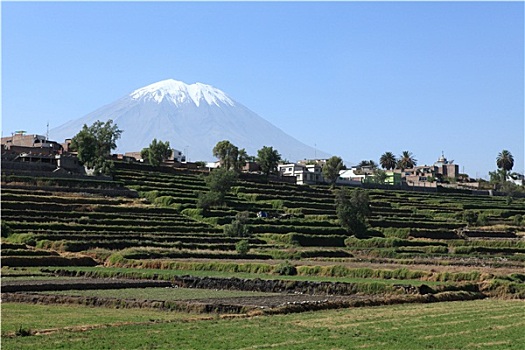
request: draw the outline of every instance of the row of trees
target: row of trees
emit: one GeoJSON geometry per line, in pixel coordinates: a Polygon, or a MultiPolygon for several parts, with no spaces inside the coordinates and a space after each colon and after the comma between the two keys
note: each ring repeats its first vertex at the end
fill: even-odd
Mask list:
{"type": "Polygon", "coordinates": [[[241,171],[248,161],[256,161],[259,165],[263,173],[267,176],[277,171],[277,168],[282,158],[278,151],[271,147],[265,146],[258,150],[256,158],[249,156],[244,148],[240,149],[227,140],[224,140],[217,143],[213,150],[213,155],[218,158],[222,169],[233,170],[237,172],[241,171]]]}
{"type": "MultiPolygon", "coordinates": [[[[104,122],[98,120],[88,127],[86,123],[78,134],[72,138],[71,145],[71,149],[77,152],[79,161],[88,168],[93,170],[95,175],[112,173],[114,164],[110,161],[111,151],[117,148],[116,142],[121,136],[123,131],[111,120],[104,122]]],[[[149,147],[145,148],[141,151],[142,158],[152,165],[159,165],[173,154],[169,142],[158,141],[154,138],[149,147]]]]}
{"type": "MultiPolygon", "coordinates": [[[[382,168],[387,170],[400,169],[409,169],[415,167],[417,164],[417,160],[414,156],[412,152],[407,151],[403,151],[401,155],[397,157],[391,152],[387,151],[379,158],[379,163],[382,168]]],[[[362,160],[358,166],[363,167],[369,167],[373,169],[378,168],[378,165],[372,160],[362,160]]]]}
{"type": "MultiPolygon", "coordinates": [[[[112,150],[116,149],[116,143],[123,133],[111,119],[104,123],[98,120],[88,127],[85,123],[80,132],[72,138],[71,148],[78,152],[78,157],[81,163],[94,170],[94,174],[111,173],[112,169],[112,162],[108,160],[112,150]]],[[[271,147],[265,146],[257,151],[257,157],[249,156],[244,148],[240,149],[229,141],[224,140],[217,143],[213,150],[213,155],[219,159],[222,168],[239,172],[248,161],[256,161],[266,176],[276,172],[278,165],[282,159],[278,151],[271,147]]],[[[142,158],[151,165],[158,166],[172,155],[172,150],[169,143],[154,139],[150,145],[141,151],[142,158]]],[[[387,170],[400,169],[409,169],[417,166],[417,160],[411,152],[405,151],[397,158],[393,153],[389,151],[380,156],[379,163],[382,168],[387,170]]],[[[492,183],[505,183],[514,165],[514,159],[510,151],[504,150],[498,154],[496,161],[498,170],[489,173],[492,183]]],[[[341,157],[334,156],[328,159],[323,169],[323,176],[333,186],[339,175],[339,171],[345,168],[341,157]]],[[[377,170],[378,165],[372,160],[362,160],[359,167],[370,167],[377,170]]]]}

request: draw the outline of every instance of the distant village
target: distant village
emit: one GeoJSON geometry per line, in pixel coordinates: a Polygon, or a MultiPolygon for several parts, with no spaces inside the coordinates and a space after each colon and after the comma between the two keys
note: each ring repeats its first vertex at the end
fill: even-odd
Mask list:
{"type": "MultiPolygon", "coordinates": [[[[451,188],[476,190],[481,189],[479,180],[471,179],[468,175],[459,173],[459,165],[448,160],[443,153],[432,165],[413,166],[412,168],[387,170],[383,171],[383,178],[378,182],[377,175],[377,165],[372,161],[349,167],[340,171],[336,184],[340,185],[359,186],[365,185],[406,189],[426,189],[430,190],[438,186],[451,188]]],[[[71,151],[71,139],[67,139],[62,143],[50,140],[45,135],[27,134],[21,130],[1,139],[2,155],[2,166],[4,170],[15,169],[22,169],[26,166],[39,171],[69,174],[90,175],[89,170],[80,164],[76,152],[71,151]]],[[[323,175],[322,169],[327,159],[306,159],[291,163],[287,162],[278,165],[278,177],[287,182],[302,185],[328,184],[323,175]]],[[[180,150],[172,149],[171,157],[165,160],[163,165],[179,168],[210,170],[220,166],[220,162],[205,163],[201,162],[188,162],[185,155],[180,150]]],[[[144,162],[141,156],[141,151],[122,154],[112,154],[111,159],[128,162],[144,162]]],[[[260,169],[257,163],[249,160],[243,168],[243,172],[250,173],[259,173],[260,169]]],[[[524,176],[508,177],[508,181],[520,186],[524,186],[524,176]]]]}

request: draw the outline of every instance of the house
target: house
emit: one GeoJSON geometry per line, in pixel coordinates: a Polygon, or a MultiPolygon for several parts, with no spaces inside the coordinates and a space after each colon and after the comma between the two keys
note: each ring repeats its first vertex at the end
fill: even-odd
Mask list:
{"type": "Polygon", "coordinates": [[[429,166],[428,165],[418,166],[411,168],[399,170],[397,168],[395,172],[400,172],[403,179],[409,186],[436,187],[438,182],[447,182],[450,180],[456,181],[459,177],[459,165],[452,163],[455,161],[450,161],[442,154],[434,164],[429,166]]]}
{"type": "Polygon", "coordinates": [[[524,186],[525,184],[525,176],[521,174],[514,173],[512,174],[507,175],[507,181],[511,182],[519,186],[524,186]]]}
{"type": "Polygon", "coordinates": [[[336,183],[340,184],[351,183],[359,183],[359,184],[363,183],[368,175],[359,171],[358,167],[352,167],[352,168],[345,170],[341,170],[339,173],[339,178],[336,183]]]}
{"type": "Polygon", "coordinates": [[[445,177],[453,179],[457,179],[459,175],[459,167],[457,164],[453,164],[454,161],[449,161],[445,158],[443,152],[442,155],[434,164],[434,169],[436,177],[441,179],[445,177]]]}
{"type": "Polygon", "coordinates": [[[246,162],[246,163],[242,169],[243,172],[254,173],[256,173],[261,172],[261,168],[259,164],[256,162],[248,161],[250,162],[246,162]]]}
{"type": "MultiPolygon", "coordinates": [[[[165,163],[171,164],[176,163],[181,163],[186,162],[186,156],[182,154],[182,152],[178,150],[174,149],[172,149],[172,153],[170,157],[169,158],[165,160],[165,163]]],[[[122,156],[123,155],[118,155],[119,159],[128,160],[128,161],[132,159],[133,157],[136,161],[140,162],[144,162],[144,160],[141,154],[142,153],[137,151],[135,152],[127,152],[122,156]]]]}
{"type": "Polygon", "coordinates": [[[308,164],[291,163],[287,164],[278,164],[278,170],[281,176],[286,177],[294,177],[296,180],[296,184],[317,184],[326,182],[322,174],[322,167],[318,164],[308,164]]]}
{"type": "Polygon", "coordinates": [[[2,137],[0,142],[3,146],[3,149],[6,150],[16,149],[16,147],[20,147],[33,152],[34,153],[51,154],[55,154],[62,153],[63,149],[62,145],[54,141],[51,141],[46,138],[46,136],[34,134],[26,135],[24,131],[18,131],[7,137],[2,137]]]}

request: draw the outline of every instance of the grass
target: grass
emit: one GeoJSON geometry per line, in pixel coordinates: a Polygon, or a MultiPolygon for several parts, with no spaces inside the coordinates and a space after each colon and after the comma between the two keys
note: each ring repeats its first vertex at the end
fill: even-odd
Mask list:
{"type": "Polygon", "coordinates": [[[265,296],[278,295],[273,293],[252,292],[242,291],[215,290],[203,289],[176,288],[128,288],[124,289],[110,289],[88,290],[51,291],[41,292],[41,294],[54,294],[63,295],[86,296],[92,296],[106,298],[133,299],[154,300],[160,300],[162,301],[171,300],[210,299],[215,298],[247,297],[250,296],[265,296]]]}
{"type": "Polygon", "coordinates": [[[141,275],[145,278],[155,275],[164,277],[164,279],[169,279],[170,276],[177,276],[190,275],[198,277],[238,278],[251,279],[258,278],[271,280],[275,279],[304,281],[325,282],[365,283],[375,282],[385,284],[408,284],[418,286],[422,284],[426,284],[431,286],[436,285],[446,284],[445,282],[435,281],[425,281],[413,279],[392,279],[370,278],[327,277],[321,276],[281,276],[273,274],[260,274],[254,273],[232,272],[201,270],[173,270],[151,269],[118,268],[96,267],[92,268],[88,267],[60,267],[59,269],[74,271],[97,272],[106,273],[108,277],[112,277],[116,274],[134,274],[141,275]]]}
{"type": "Polygon", "coordinates": [[[150,309],[121,309],[54,304],[52,305],[37,305],[18,303],[2,303],[2,323],[1,327],[3,348],[5,340],[4,335],[15,331],[21,327],[26,329],[37,330],[93,325],[101,325],[122,322],[147,322],[151,320],[155,320],[164,321],[178,319],[188,319],[198,317],[200,315],[194,314],[171,312],[161,312],[150,309]]]}
{"type": "Polygon", "coordinates": [[[519,301],[480,300],[429,304],[416,304],[320,311],[295,314],[255,317],[246,319],[232,318],[212,318],[187,322],[192,315],[141,310],[113,310],[103,315],[102,310],[79,307],[4,304],[2,330],[15,331],[21,325],[36,330],[41,328],[64,327],[68,325],[98,325],[122,321],[139,322],[151,320],[174,321],[169,323],[132,324],[106,327],[79,332],[64,330],[48,335],[8,338],[2,338],[2,348],[6,350],[35,348],[42,349],[200,349],[353,349],[361,348],[384,349],[424,349],[428,348],[451,349],[521,349],[525,341],[524,324],[525,303],[519,301]]]}

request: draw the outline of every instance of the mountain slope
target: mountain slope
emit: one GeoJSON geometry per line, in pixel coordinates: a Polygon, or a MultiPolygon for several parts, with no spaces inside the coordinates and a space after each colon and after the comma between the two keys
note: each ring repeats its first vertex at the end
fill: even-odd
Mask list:
{"type": "Polygon", "coordinates": [[[153,138],[169,142],[172,147],[181,150],[186,150],[188,159],[193,160],[213,160],[212,149],[218,141],[228,140],[240,148],[246,148],[249,155],[255,155],[262,146],[272,146],[280,152],[283,158],[293,161],[307,158],[328,157],[326,153],[319,151],[295,139],[228,96],[222,91],[211,86],[199,83],[188,85],[182,82],[170,79],[149,85],[134,91],[128,95],[81,118],[69,122],[50,130],[50,138],[60,141],[73,136],[86,124],[90,125],[97,120],[105,121],[111,119],[123,130],[122,137],[117,143],[119,153],[137,151],[149,145],[153,138]]]}

